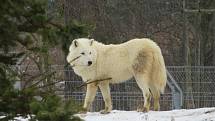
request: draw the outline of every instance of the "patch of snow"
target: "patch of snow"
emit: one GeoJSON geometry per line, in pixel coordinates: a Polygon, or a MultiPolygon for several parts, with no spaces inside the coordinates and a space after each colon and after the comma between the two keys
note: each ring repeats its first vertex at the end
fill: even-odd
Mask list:
{"type": "MultiPolygon", "coordinates": [[[[135,111],[125,111],[113,110],[111,113],[107,114],[101,114],[98,112],[89,112],[86,114],[78,114],[76,115],[87,121],[215,121],[215,107],[211,108],[207,108],[191,109],[186,109],[167,111],[149,111],[148,113],[144,113],[135,111]]],[[[30,117],[28,115],[28,118],[18,117],[15,118],[16,120],[21,121],[29,121],[30,117]]],[[[5,116],[0,116],[0,119],[4,117],[5,116]]]]}
{"type": "Polygon", "coordinates": [[[167,111],[150,111],[147,113],[138,112],[134,111],[123,111],[113,110],[111,113],[107,114],[101,114],[98,112],[89,112],[86,114],[80,114],[76,115],[87,121],[215,121],[215,108],[202,108],[198,109],[186,109],[167,111]]]}
{"type": "MultiPolygon", "coordinates": [[[[14,120],[19,121],[29,121],[30,120],[30,116],[29,116],[26,118],[25,118],[21,116],[17,117],[15,117],[14,120]]],[[[6,116],[0,116],[0,120],[5,117],[6,116]]]]}
{"type": "Polygon", "coordinates": [[[29,121],[30,120],[30,116],[29,116],[26,118],[24,118],[20,116],[21,117],[15,117],[15,120],[22,121],[29,121]]]}
{"type": "Polygon", "coordinates": [[[0,119],[6,117],[4,116],[0,116],[0,119]]]}

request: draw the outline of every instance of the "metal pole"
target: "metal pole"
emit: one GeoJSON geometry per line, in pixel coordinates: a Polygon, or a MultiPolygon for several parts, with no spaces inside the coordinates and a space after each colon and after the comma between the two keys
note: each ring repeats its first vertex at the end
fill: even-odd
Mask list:
{"type": "Polygon", "coordinates": [[[181,109],[183,106],[183,92],[182,90],[177,83],[173,77],[169,72],[167,69],[167,74],[170,80],[167,80],[167,84],[170,88],[172,92],[173,96],[173,100],[172,98],[173,102],[173,107],[171,108],[176,109],[181,109]]]}

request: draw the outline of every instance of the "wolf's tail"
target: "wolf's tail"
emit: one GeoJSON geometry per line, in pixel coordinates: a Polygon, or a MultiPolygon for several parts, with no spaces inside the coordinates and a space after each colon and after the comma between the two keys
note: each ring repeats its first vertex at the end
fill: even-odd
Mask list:
{"type": "Polygon", "coordinates": [[[163,56],[162,55],[160,48],[157,45],[157,50],[159,50],[158,52],[154,53],[153,60],[154,58],[154,61],[152,65],[152,70],[153,70],[152,74],[153,72],[152,76],[154,83],[156,83],[155,85],[158,91],[159,90],[163,95],[166,85],[167,78],[165,65],[163,56]]]}

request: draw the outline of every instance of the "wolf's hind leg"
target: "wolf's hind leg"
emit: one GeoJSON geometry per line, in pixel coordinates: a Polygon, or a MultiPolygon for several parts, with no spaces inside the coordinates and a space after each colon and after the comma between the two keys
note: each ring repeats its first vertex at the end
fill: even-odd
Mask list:
{"type": "Polygon", "coordinates": [[[160,105],[159,101],[160,97],[160,91],[155,87],[154,86],[150,87],[150,88],[152,95],[154,103],[153,106],[155,111],[159,111],[160,109],[160,105]]]}
{"type": "Polygon", "coordinates": [[[141,90],[142,90],[144,99],[144,103],[143,107],[138,107],[137,111],[140,112],[148,112],[150,108],[151,100],[151,94],[149,89],[148,82],[147,83],[148,79],[143,76],[145,75],[136,75],[135,78],[138,85],[141,90]]]}
{"type": "Polygon", "coordinates": [[[145,88],[144,90],[143,88],[144,103],[144,106],[141,111],[142,112],[148,112],[150,108],[151,100],[151,95],[149,91],[149,88],[145,88]]]}

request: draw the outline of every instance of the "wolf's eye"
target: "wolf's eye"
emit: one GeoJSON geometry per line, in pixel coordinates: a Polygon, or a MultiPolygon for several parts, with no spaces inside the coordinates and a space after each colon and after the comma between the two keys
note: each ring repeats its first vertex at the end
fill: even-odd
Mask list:
{"type": "Polygon", "coordinates": [[[83,52],[80,54],[85,55],[85,53],[83,52]]]}

